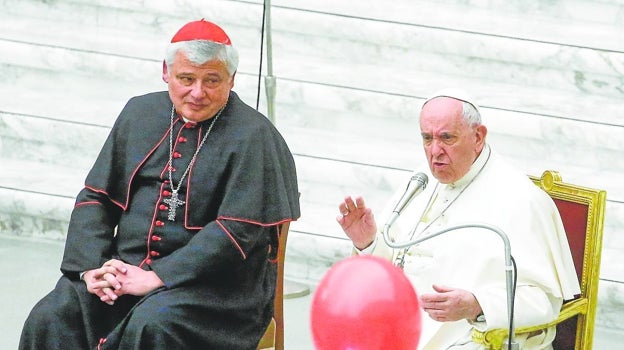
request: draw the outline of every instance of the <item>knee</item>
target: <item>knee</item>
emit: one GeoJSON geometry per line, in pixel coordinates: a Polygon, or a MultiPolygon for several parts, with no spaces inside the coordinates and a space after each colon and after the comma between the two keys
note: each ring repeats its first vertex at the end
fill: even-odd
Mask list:
{"type": "Polygon", "coordinates": [[[34,305],[26,321],[26,324],[43,325],[52,325],[64,323],[68,320],[78,320],[82,319],[81,314],[80,291],[74,286],[72,281],[62,276],[53,290],[34,305]]]}
{"type": "Polygon", "coordinates": [[[138,307],[133,311],[127,326],[135,331],[140,330],[141,333],[146,334],[158,334],[166,331],[171,323],[172,319],[167,307],[149,305],[152,303],[144,303],[138,307]]]}
{"type": "MultiPolygon", "coordinates": [[[[56,344],[58,349],[63,347],[64,339],[66,333],[71,333],[68,326],[71,325],[71,320],[77,320],[77,303],[57,302],[58,298],[52,292],[42,299],[33,307],[24,323],[20,337],[20,349],[36,349],[48,347],[53,348],[56,344]]],[[[82,338],[75,340],[75,342],[81,342],[82,338]]],[[[66,345],[71,346],[69,341],[66,345]]]]}
{"type": "Polygon", "coordinates": [[[26,325],[46,325],[59,323],[59,320],[75,317],[79,312],[78,304],[74,301],[70,302],[63,302],[62,299],[57,298],[51,293],[40,300],[31,310],[26,320],[26,325]]]}
{"type": "Polygon", "coordinates": [[[61,278],[55,289],[35,304],[24,323],[20,339],[20,349],[40,349],[44,348],[57,349],[85,349],[89,348],[87,337],[82,321],[81,312],[81,307],[77,293],[72,289],[71,281],[61,278]]]}

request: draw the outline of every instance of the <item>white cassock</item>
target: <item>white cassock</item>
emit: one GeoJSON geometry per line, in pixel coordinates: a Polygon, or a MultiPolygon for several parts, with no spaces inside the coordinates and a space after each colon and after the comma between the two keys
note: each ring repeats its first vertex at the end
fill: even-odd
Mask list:
{"type": "MultiPolygon", "coordinates": [[[[573,299],[580,291],[566,236],[556,207],[548,195],[532,183],[528,177],[506,163],[486,146],[467,174],[454,184],[440,185],[427,171],[430,181],[425,191],[412,201],[392,227],[391,234],[399,243],[407,240],[416,223],[420,221],[413,237],[422,237],[450,226],[468,223],[482,223],[498,227],[509,237],[512,254],[518,269],[514,321],[516,327],[540,324],[551,321],[558,316],[563,300],[573,299]]],[[[470,341],[472,327],[482,330],[508,327],[504,248],[503,241],[495,232],[481,228],[470,228],[448,232],[409,248],[405,257],[404,270],[418,294],[433,292],[433,284],[472,291],[483,309],[486,322],[470,322],[463,320],[452,322],[435,322],[423,310],[422,317],[423,327],[418,349],[427,350],[452,349],[481,349],[470,341]]],[[[555,333],[553,328],[527,339],[516,337],[522,349],[549,349],[555,333]]],[[[379,233],[375,243],[363,252],[387,257],[397,262],[403,250],[388,247],[379,233]]],[[[390,208],[376,220],[381,229],[398,198],[404,193],[402,189],[390,203],[390,208]]]]}

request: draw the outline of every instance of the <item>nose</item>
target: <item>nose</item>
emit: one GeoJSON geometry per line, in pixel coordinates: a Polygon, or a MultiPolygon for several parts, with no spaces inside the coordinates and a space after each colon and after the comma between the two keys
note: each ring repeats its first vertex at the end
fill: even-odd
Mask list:
{"type": "Polygon", "coordinates": [[[437,156],[443,153],[444,151],[443,147],[440,141],[436,138],[434,138],[431,142],[429,146],[429,150],[430,152],[433,156],[437,156]]]}
{"type": "Polygon", "coordinates": [[[198,99],[202,97],[203,97],[204,93],[202,84],[201,80],[198,80],[192,85],[191,90],[191,96],[194,98],[198,99]]]}

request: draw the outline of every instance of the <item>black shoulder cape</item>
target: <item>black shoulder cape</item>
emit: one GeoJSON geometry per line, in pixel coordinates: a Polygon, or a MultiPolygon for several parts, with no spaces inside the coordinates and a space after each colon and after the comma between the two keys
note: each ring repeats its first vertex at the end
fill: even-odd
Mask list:
{"type": "MultiPolygon", "coordinates": [[[[216,219],[240,221],[266,226],[297,219],[300,215],[296,171],[294,160],[283,138],[267,118],[242,102],[235,93],[231,91],[228,103],[207,139],[188,178],[189,193],[185,223],[188,228],[199,228],[216,219]]],[[[113,202],[125,210],[128,204],[134,174],[155,149],[168,139],[172,103],[167,92],[157,92],[131,99],[123,109],[85,182],[86,187],[98,192],[106,193],[113,202]]]]}

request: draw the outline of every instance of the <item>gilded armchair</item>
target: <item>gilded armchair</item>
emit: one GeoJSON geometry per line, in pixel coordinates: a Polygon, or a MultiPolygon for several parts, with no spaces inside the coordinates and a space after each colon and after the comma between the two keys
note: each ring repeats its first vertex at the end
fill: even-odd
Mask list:
{"type": "MultiPolygon", "coordinates": [[[[602,239],[606,197],[606,191],[583,187],[563,182],[558,172],[554,171],[545,171],[540,178],[530,176],[534,183],[550,195],[559,210],[567,236],[581,289],[581,294],[574,299],[565,301],[558,318],[550,323],[536,326],[522,327],[515,330],[515,334],[527,333],[554,326],[558,327],[553,345],[554,350],[592,350],[594,324],[596,312],[602,239]]],[[[473,340],[493,350],[502,349],[504,340],[508,337],[508,329],[496,329],[485,332],[473,331],[473,340]]]]}

